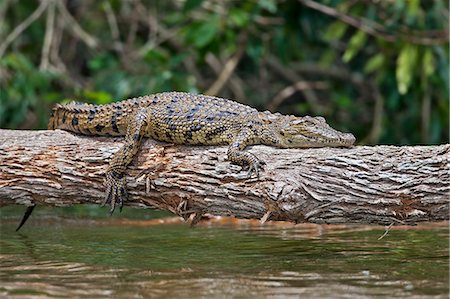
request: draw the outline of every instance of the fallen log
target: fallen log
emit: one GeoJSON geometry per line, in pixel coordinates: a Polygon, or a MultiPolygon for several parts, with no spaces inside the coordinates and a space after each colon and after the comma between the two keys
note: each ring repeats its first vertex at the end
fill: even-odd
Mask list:
{"type": "MultiPolygon", "coordinates": [[[[194,223],[203,214],[234,216],[240,218],[254,218],[263,220],[281,220],[294,222],[341,223],[413,224],[420,221],[440,221],[449,219],[450,185],[449,157],[450,145],[428,146],[358,146],[350,149],[330,148],[302,149],[278,149],[266,146],[255,146],[248,149],[267,163],[265,170],[258,178],[246,178],[246,171],[226,160],[226,147],[179,146],[145,139],[139,153],[129,168],[127,181],[130,198],[124,205],[168,210],[185,218],[195,214],[194,223]]],[[[52,131],[30,131],[0,130],[0,206],[15,204],[62,206],[102,202],[104,195],[103,174],[111,157],[122,144],[123,138],[94,137],[82,136],[58,130],[52,131]]]]}

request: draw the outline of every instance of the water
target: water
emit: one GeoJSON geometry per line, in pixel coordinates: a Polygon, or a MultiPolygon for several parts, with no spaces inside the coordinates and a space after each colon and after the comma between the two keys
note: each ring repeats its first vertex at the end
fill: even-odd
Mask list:
{"type": "Polygon", "coordinates": [[[0,212],[0,298],[51,298],[55,297],[112,298],[403,298],[448,298],[449,286],[449,234],[448,223],[407,228],[392,228],[386,236],[378,240],[386,229],[378,226],[357,226],[295,225],[283,223],[268,223],[261,225],[255,221],[209,221],[192,228],[187,224],[178,222],[161,224],[156,220],[143,221],[136,219],[149,213],[130,209],[135,219],[83,217],[54,217],[35,215],[19,234],[14,232],[18,216],[24,209],[16,209],[11,212],[0,212]]]}

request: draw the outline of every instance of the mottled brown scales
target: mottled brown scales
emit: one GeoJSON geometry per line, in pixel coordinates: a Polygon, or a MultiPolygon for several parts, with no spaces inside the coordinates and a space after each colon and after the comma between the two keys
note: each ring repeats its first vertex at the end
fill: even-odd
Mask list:
{"type": "Polygon", "coordinates": [[[243,150],[249,145],[261,144],[285,148],[337,146],[352,146],[355,140],[352,134],[342,133],[331,128],[322,117],[297,117],[258,111],[248,106],[229,100],[216,97],[178,92],[168,92],[131,99],[107,105],[96,105],[76,103],[55,106],[49,122],[49,129],[61,129],[88,135],[111,136],[125,136],[125,143],[113,157],[106,173],[106,191],[105,203],[111,203],[111,214],[114,210],[117,201],[121,209],[127,196],[125,177],[126,168],[137,152],[142,137],[150,137],[157,140],[180,144],[203,145],[229,145],[227,154],[230,161],[249,168],[249,176],[254,172],[257,176],[263,164],[256,156],[243,150]]]}

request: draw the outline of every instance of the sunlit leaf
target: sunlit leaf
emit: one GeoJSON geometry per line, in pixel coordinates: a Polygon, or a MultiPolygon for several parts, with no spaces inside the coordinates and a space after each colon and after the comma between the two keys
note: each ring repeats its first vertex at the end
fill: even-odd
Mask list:
{"type": "Polygon", "coordinates": [[[112,96],[108,93],[101,91],[84,90],[83,94],[86,98],[91,100],[98,104],[103,104],[110,103],[112,100],[112,96]]]}

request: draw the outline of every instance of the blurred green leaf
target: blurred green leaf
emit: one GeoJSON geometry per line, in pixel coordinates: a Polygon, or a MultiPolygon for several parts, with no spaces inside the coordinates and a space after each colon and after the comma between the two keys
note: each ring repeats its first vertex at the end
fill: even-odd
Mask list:
{"type": "Polygon", "coordinates": [[[417,61],[418,53],[418,48],[416,45],[406,44],[402,49],[397,59],[396,76],[398,89],[401,94],[406,94],[410,85],[412,81],[413,76],[413,72],[417,61]]]}
{"type": "Polygon", "coordinates": [[[409,0],[407,1],[406,2],[407,6],[407,10],[406,17],[407,23],[413,25],[416,21],[417,23],[417,17],[419,13],[420,9],[420,0],[409,0]]]}
{"type": "Polygon", "coordinates": [[[147,51],[144,56],[144,59],[150,63],[159,64],[166,62],[169,56],[168,54],[157,48],[154,48],[147,51]]]}
{"type": "Polygon", "coordinates": [[[309,104],[304,102],[300,103],[299,103],[295,105],[297,112],[298,110],[301,114],[305,114],[309,109],[309,104]]]}
{"type": "Polygon", "coordinates": [[[258,3],[259,6],[268,11],[271,13],[276,13],[277,9],[277,4],[276,0],[259,0],[258,3]]]}
{"type": "Polygon", "coordinates": [[[94,102],[97,104],[103,104],[110,103],[112,100],[112,96],[108,93],[100,91],[84,90],[83,94],[86,99],[94,102]]]}
{"type": "Polygon", "coordinates": [[[231,9],[230,12],[229,17],[231,24],[233,24],[239,27],[242,27],[246,25],[249,21],[249,16],[247,12],[243,10],[239,9],[231,9]]]}
{"type": "Polygon", "coordinates": [[[357,54],[364,45],[366,43],[367,37],[366,33],[362,31],[359,31],[353,35],[349,42],[347,50],[344,52],[343,57],[343,61],[347,63],[357,54]]]}
{"type": "Polygon", "coordinates": [[[426,50],[425,48],[424,54],[422,60],[422,64],[423,70],[425,74],[427,77],[433,74],[435,70],[435,62],[432,49],[428,48],[426,50]]]}
{"type": "Polygon", "coordinates": [[[94,57],[88,61],[88,65],[91,70],[94,71],[98,71],[103,69],[112,67],[115,65],[117,65],[117,61],[115,57],[114,57],[110,54],[106,53],[102,53],[94,57]]]}
{"type": "Polygon", "coordinates": [[[370,58],[367,62],[365,66],[364,71],[367,73],[373,73],[373,72],[378,70],[383,66],[385,59],[383,54],[382,53],[378,53],[370,58]]]}
{"type": "Polygon", "coordinates": [[[342,94],[336,98],[336,101],[339,107],[343,108],[347,108],[351,106],[352,102],[351,98],[349,96],[345,95],[342,94]]]}
{"type": "Polygon", "coordinates": [[[189,11],[194,9],[198,7],[202,4],[203,0],[186,0],[184,4],[183,9],[185,11],[189,11]]]}
{"type": "Polygon", "coordinates": [[[188,54],[189,53],[182,53],[174,55],[169,59],[169,66],[172,68],[178,66],[180,64],[187,58],[188,54]]]}
{"type": "Polygon", "coordinates": [[[205,22],[192,24],[188,29],[187,27],[186,40],[191,43],[197,48],[202,48],[209,44],[215,37],[219,30],[219,16],[213,15],[205,22]]]}
{"type": "Polygon", "coordinates": [[[327,41],[333,41],[341,39],[342,37],[345,33],[348,27],[346,24],[340,21],[336,21],[332,23],[328,26],[328,27],[324,34],[324,39],[327,41]]]}
{"type": "Polygon", "coordinates": [[[324,51],[321,57],[319,62],[320,66],[324,67],[328,67],[332,65],[336,58],[336,51],[335,51],[332,49],[328,49],[324,51]]]}
{"type": "Polygon", "coordinates": [[[250,37],[246,50],[247,55],[252,58],[254,62],[259,62],[264,52],[264,48],[263,45],[259,39],[251,38],[250,37]]]}
{"type": "Polygon", "coordinates": [[[24,71],[28,72],[33,70],[34,66],[31,62],[30,60],[20,53],[12,53],[7,55],[5,55],[7,56],[0,60],[0,64],[4,66],[8,66],[16,70],[24,71]]]}
{"type": "Polygon", "coordinates": [[[403,11],[405,8],[405,4],[406,6],[408,1],[400,0],[395,0],[394,5],[395,10],[399,12],[403,11]]]}

